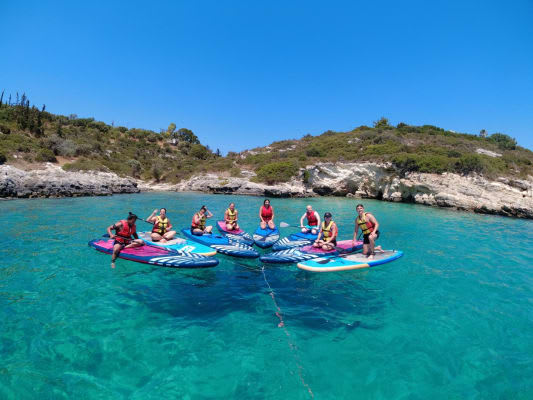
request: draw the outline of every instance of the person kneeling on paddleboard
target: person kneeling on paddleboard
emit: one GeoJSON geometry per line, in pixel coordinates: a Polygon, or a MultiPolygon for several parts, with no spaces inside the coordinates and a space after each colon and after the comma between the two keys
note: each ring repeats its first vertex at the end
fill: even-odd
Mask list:
{"type": "Polygon", "coordinates": [[[336,239],[338,234],[338,229],[335,222],[332,219],[332,214],[327,211],[324,215],[324,220],[322,223],[320,231],[317,240],[313,243],[313,247],[320,247],[325,251],[332,250],[336,247],[337,243],[336,239]]]}
{"type": "Polygon", "coordinates": [[[355,226],[353,239],[353,243],[355,243],[359,228],[361,228],[363,236],[363,254],[367,256],[369,259],[373,259],[375,254],[375,250],[380,250],[381,247],[375,248],[375,242],[379,236],[379,224],[376,218],[370,213],[364,211],[364,206],[361,204],[357,204],[356,209],[358,215],[355,221],[355,226]]]}
{"type": "Polygon", "coordinates": [[[270,204],[270,200],[269,199],[265,199],[263,204],[260,208],[259,212],[260,222],[260,226],[262,230],[266,229],[267,225],[271,230],[275,229],[274,218],[274,212],[273,208],[270,204]]]}
{"type": "Polygon", "coordinates": [[[225,212],[224,217],[226,228],[229,231],[235,230],[239,230],[238,219],[238,212],[235,208],[235,204],[234,203],[230,203],[228,208],[225,212]]]}
{"type": "Polygon", "coordinates": [[[111,268],[115,268],[115,260],[122,249],[142,246],[144,243],[138,236],[136,232],[136,221],[138,217],[130,212],[126,220],[122,220],[108,227],[107,232],[110,238],[114,239],[113,252],[111,259],[111,268]],[[110,231],[115,230],[115,235],[110,231]]]}
{"type": "Polygon", "coordinates": [[[172,225],[166,215],[166,208],[161,208],[159,211],[159,216],[156,216],[158,209],[154,210],[152,214],[147,218],[146,222],[153,223],[154,225],[152,229],[151,236],[152,241],[157,242],[165,243],[165,242],[173,239],[176,234],[176,231],[172,230],[171,231],[172,225]]]}
{"type": "Polygon", "coordinates": [[[306,206],[306,213],[303,214],[300,221],[301,233],[310,233],[314,235],[318,232],[320,224],[320,217],[318,213],[312,209],[311,205],[306,206]],[[304,218],[308,219],[307,220],[307,225],[303,225],[304,218]]]}
{"type": "Polygon", "coordinates": [[[191,233],[198,236],[202,236],[204,234],[211,234],[213,227],[211,226],[206,226],[206,219],[212,217],[213,215],[207,208],[204,204],[198,212],[199,213],[195,213],[192,219],[191,228],[191,233]]]}

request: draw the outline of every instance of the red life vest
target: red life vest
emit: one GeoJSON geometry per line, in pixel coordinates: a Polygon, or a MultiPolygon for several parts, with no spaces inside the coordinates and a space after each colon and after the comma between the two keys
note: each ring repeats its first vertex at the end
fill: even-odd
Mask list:
{"type": "Polygon", "coordinates": [[[312,211],[311,213],[307,211],[306,212],[306,216],[308,223],[309,226],[317,226],[318,224],[318,220],[316,217],[316,211],[312,211]]]}
{"type": "Polygon", "coordinates": [[[136,227],[135,223],[131,228],[129,225],[127,221],[128,220],[121,220],[120,222],[122,226],[121,230],[116,232],[116,236],[115,240],[120,243],[126,243],[126,239],[131,239],[132,235],[136,233],[136,227]]]}
{"type": "Polygon", "coordinates": [[[273,209],[271,205],[268,209],[263,206],[265,205],[261,206],[261,216],[265,222],[267,222],[271,220],[273,216],[273,209]]]}

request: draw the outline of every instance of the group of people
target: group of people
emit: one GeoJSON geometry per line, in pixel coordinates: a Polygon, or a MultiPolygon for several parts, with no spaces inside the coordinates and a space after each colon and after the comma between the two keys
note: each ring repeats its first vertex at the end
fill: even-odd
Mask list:
{"type": "MultiPolygon", "coordinates": [[[[317,211],[313,210],[312,205],[307,205],[305,213],[301,216],[299,227],[302,233],[308,233],[318,236],[312,246],[326,250],[332,250],[336,248],[337,244],[338,226],[333,220],[330,212],[325,212],[322,223],[317,211]]],[[[128,217],[108,227],[107,232],[114,242],[111,266],[115,268],[115,260],[122,249],[141,246],[145,243],[138,236],[136,230],[136,222],[138,218],[135,214],[129,213],[128,217]]],[[[376,251],[375,242],[379,236],[379,223],[373,214],[365,212],[363,204],[358,204],[356,208],[357,216],[355,220],[355,226],[353,238],[354,245],[360,228],[363,236],[363,254],[372,259],[376,251]]],[[[166,214],[166,208],[155,210],[144,221],[153,224],[150,237],[153,242],[165,243],[175,238],[176,231],[172,229],[172,225],[166,214]]],[[[207,219],[214,216],[204,204],[197,213],[193,215],[190,228],[191,234],[199,236],[212,233],[213,227],[207,225],[207,219]]],[[[259,210],[259,221],[261,229],[275,229],[274,216],[274,211],[269,199],[265,199],[259,210]]],[[[232,201],[224,212],[224,223],[227,232],[240,231],[238,211],[232,201]]]]}

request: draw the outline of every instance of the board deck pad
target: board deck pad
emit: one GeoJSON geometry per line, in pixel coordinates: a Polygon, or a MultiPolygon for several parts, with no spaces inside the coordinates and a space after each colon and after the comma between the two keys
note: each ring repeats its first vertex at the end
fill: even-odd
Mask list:
{"type": "Polygon", "coordinates": [[[138,232],[139,237],[147,243],[165,248],[167,248],[181,252],[186,253],[198,254],[206,256],[212,256],[216,254],[216,251],[210,247],[188,240],[181,238],[175,238],[171,240],[164,243],[158,242],[153,242],[151,239],[151,232],[138,232]]]}
{"type": "Polygon", "coordinates": [[[250,246],[240,241],[236,241],[226,236],[214,234],[206,234],[199,236],[191,234],[190,228],[184,228],[181,233],[191,240],[210,247],[222,254],[236,257],[249,258],[255,258],[259,257],[259,253],[250,246]]]}
{"type": "Polygon", "coordinates": [[[386,250],[384,251],[375,253],[374,259],[370,260],[364,255],[362,253],[352,254],[340,257],[321,257],[299,263],[297,268],[315,272],[329,272],[367,268],[387,263],[395,260],[403,256],[403,252],[396,250],[386,250]]]}
{"type": "MultiPolygon", "coordinates": [[[[131,261],[161,266],[179,268],[203,268],[218,266],[219,261],[212,257],[207,257],[202,255],[190,253],[182,253],[166,249],[145,245],[140,247],[124,249],[119,253],[119,258],[131,261]]],[[[114,239],[94,239],[87,244],[98,251],[111,255],[113,251],[114,239]]]]}
{"type": "Polygon", "coordinates": [[[321,228],[317,227],[317,234],[305,233],[299,232],[290,234],[288,239],[295,240],[305,240],[314,241],[316,240],[318,236],[318,232],[321,228]]]}
{"type": "Polygon", "coordinates": [[[254,241],[253,237],[249,234],[241,229],[237,230],[228,231],[225,225],[226,225],[224,221],[217,221],[217,228],[221,234],[235,241],[239,241],[249,245],[253,245],[254,241]]]}
{"type": "Polygon", "coordinates": [[[346,240],[337,242],[337,249],[335,249],[326,251],[321,248],[316,248],[310,245],[297,248],[292,248],[278,251],[261,256],[260,260],[265,263],[288,263],[304,261],[322,257],[339,255],[341,253],[351,253],[360,250],[363,245],[363,241],[357,241],[354,246],[351,240],[346,240]]]}
{"type": "Polygon", "coordinates": [[[253,236],[256,245],[262,248],[267,248],[272,246],[279,238],[279,231],[277,228],[273,229],[267,228],[262,230],[259,226],[254,233],[253,236]]]}

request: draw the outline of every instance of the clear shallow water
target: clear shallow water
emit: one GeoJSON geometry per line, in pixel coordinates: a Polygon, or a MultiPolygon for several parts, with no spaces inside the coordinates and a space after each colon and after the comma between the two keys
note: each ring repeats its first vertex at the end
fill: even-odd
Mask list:
{"type": "MultiPolygon", "coordinates": [[[[0,311],[0,398],[160,399],[165,398],[205,399],[224,398],[251,399],[339,399],[533,399],[533,222],[368,200],[364,202],[382,223],[380,243],[386,248],[405,250],[405,257],[393,263],[363,271],[314,274],[298,270],[294,265],[261,267],[258,260],[246,261],[220,256],[221,264],[214,269],[193,271],[166,269],[119,260],[116,270],[109,269],[109,257],[88,248],[87,241],[102,234],[105,228],[132,210],[144,218],[155,208],[165,206],[175,226],[188,226],[193,212],[203,203],[221,215],[229,201],[237,202],[242,226],[252,232],[262,198],[162,193],[94,198],[0,201],[0,311]]],[[[319,199],[273,199],[277,221],[296,223],[309,202],[321,213],[330,210],[340,227],[340,238],[348,238],[353,230],[354,200],[327,198],[319,199]]]]}

